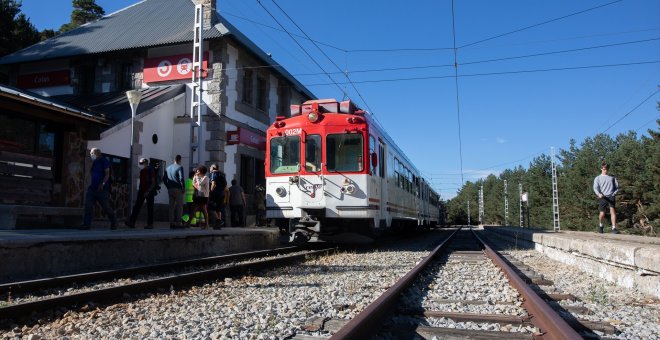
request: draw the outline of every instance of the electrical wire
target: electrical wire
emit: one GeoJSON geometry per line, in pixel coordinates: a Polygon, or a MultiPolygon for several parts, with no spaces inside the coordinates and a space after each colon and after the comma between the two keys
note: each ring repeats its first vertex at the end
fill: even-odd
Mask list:
{"type": "MultiPolygon", "coordinates": [[[[613,64],[593,65],[544,69],[522,70],[484,73],[466,74],[460,75],[457,77],[474,77],[500,75],[519,74],[529,73],[548,72],[574,70],[600,68],[628,66],[650,64],[660,63],[660,60],[651,60],[649,61],[632,62],[613,64]]],[[[370,83],[393,82],[404,81],[427,80],[453,78],[453,75],[446,75],[444,76],[432,76],[418,77],[398,78],[373,80],[353,81],[355,83],[370,83]]],[[[333,85],[326,83],[314,83],[310,84],[305,84],[305,86],[316,86],[333,85]]]]}
{"type": "Polygon", "coordinates": [[[656,90],[652,93],[646,98],[631,110],[625,114],[606,129],[602,132],[604,133],[624,119],[626,117],[636,110],[643,104],[653,97],[656,94],[660,92],[660,90],[656,90]]]}
{"type": "Polygon", "coordinates": [[[455,87],[456,95],[457,117],[458,128],[459,150],[459,154],[461,177],[461,185],[464,181],[463,174],[463,166],[462,143],[460,114],[459,86],[458,79],[458,56],[457,58],[458,50],[456,47],[456,36],[455,19],[454,0],[452,0],[451,6],[452,20],[452,33],[453,41],[454,63],[454,71],[455,87]]]}
{"type": "Polygon", "coordinates": [[[611,2],[597,6],[589,8],[588,9],[576,12],[556,18],[532,25],[504,33],[463,45],[459,47],[461,49],[482,43],[486,41],[493,40],[505,36],[516,33],[533,28],[557,21],[570,17],[588,12],[620,2],[624,0],[616,0],[611,2]]]}
{"type": "Polygon", "coordinates": [[[346,92],[339,85],[316,60],[309,53],[293,36],[289,31],[284,28],[284,27],[274,16],[261,2],[260,0],[257,0],[257,2],[271,17],[290,37],[303,51],[323,72],[344,95],[346,95],[346,92]]]}
{"type": "MultiPolygon", "coordinates": [[[[341,67],[340,67],[323,51],[305,31],[298,25],[296,21],[291,18],[287,12],[283,10],[281,6],[274,0],[271,0],[284,15],[304,34],[314,45],[339,71],[342,71],[341,67]]],[[[348,75],[348,73],[344,73],[344,75],[367,108],[373,115],[373,111],[360,92],[352,81],[348,75]]]]}

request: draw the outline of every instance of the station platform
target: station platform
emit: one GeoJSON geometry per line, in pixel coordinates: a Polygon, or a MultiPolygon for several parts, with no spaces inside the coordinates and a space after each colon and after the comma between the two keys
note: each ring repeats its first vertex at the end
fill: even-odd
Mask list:
{"type": "Polygon", "coordinates": [[[636,288],[647,294],[660,298],[660,238],[621,234],[568,231],[555,232],[546,230],[515,227],[493,226],[485,226],[484,229],[494,235],[505,238],[521,248],[534,249],[553,259],[575,267],[623,287],[630,288],[636,288]]]}
{"type": "Polygon", "coordinates": [[[219,230],[194,228],[180,229],[170,229],[167,222],[156,222],[153,229],[144,229],[138,225],[133,229],[122,226],[115,230],[110,230],[109,223],[98,223],[89,230],[67,229],[34,229],[0,230],[0,283],[27,280],[123,267],[159,263],[196,257],[212,256],[261,249],[275,248],[280,245],[278,229],[253,227],[235,228],[227,227],[219,230]]]}

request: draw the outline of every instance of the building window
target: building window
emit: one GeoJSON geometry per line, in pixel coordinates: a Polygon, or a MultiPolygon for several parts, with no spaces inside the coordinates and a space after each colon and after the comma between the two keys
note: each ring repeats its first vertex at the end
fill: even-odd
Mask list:
{"type": "Polygon", "coordinates": [[[132,68],[132,64],[128,63],[120,64],[119,71],[117,74],[117,88],[122,91],[129,90],[133,89],[133,81],[132,68]]]}
{"type": "Polygon", "coordinates": [[[253,100],[253,73],[251,69],[244,69],[243,71],[242,102],[248,104],[252,104],[253,100]]]}
{"type": "Polygon", "coordinates": [[[268,93],[268,89],[266,79],[262,77],[257,77],[257,84],[256,82],[257,87],[256,91],[257,95],[257,101],[256,105],[257,109],[261,110],[262,111],[267,111],[268,93]]]}
{"type": "Polygon", "coordinates": [[[89,66],[84,66],[80,68],[79,77],[79,90],[80,94],[93,94],[95,91],[95,76],[96,68],[92,65],[87,65],[89,66]]]}
{"type": "Polygon", "coordinates": [[[278,96],[277,115],[286,117],[290,116],[290,99],[291,101],[290,91],[288,86],[278,86],[278,96]]]}

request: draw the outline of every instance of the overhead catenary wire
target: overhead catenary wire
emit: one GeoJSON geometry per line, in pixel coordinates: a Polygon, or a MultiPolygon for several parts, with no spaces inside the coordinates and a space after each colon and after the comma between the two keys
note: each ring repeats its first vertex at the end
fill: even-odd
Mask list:
{"type": "Polygon", "coordinates": [[[460,49],[471,46],[479,44],[487,41],[492,40],[533,28],[557,21],[588,12],[608,6],[617,3],[624,1],[622,0],[616,0],[611,2],[596,6],[583,10],[566,15],[548,20],[535,24],[524,27],[504,33],[493,36],[460,46],[460,49]]]}
{"type": "Polygon", "coordinates": [[[261,0],[257,0],[257,3],[261,6],[263,10],[267,12],[272,19],[280,26],[303,51],[314,63],[318,67],[322,70],[325,75],[329,78],[344,95],[346,95],[346,93],[342,88],[322,66],[318,62],[315,58],[311,56],[309,52],[297,41],[289,31],[284,28],[284,27],[274,16],[261,2],[261,0]]]}
{"type": "MultiPolygon", "coordinates": [[[[339,71],[342,71],[341,67],[340,67],[322,50],[316,43],[289,15],[275,0],[271,0],[282,13],[302,32],[314,45],[339,71]]],[[[344,73],[344,75],[355,91],[367,108],[372,114],[374,113],[365,99],[355,85],[354,85],[349,76],[348,73],[344,73]]]]}
{"type": "Polygon", "coordinates": [[[636,110],[643,104],[653,97],[655,95],[660,92],[660,89],[657,89],[652,93],[636,106],[631,110],[625,114],[616,121],[613,123],[606,129],[602,132],[604,133],[617,124],[629,115],[636,110]]]}
{"type": "MultiPolygon", "coordinates": [[[[640,65],[660,63],[660,60],[650,60],[648,61],[630,62],[613,64],[591,65],[568,67],[541,69],[524,70],[508,71],[470,74],[459,74],[458,77],[474,77],[499,75],[522,74],[526,73],[549,72],[560,71],[575,70],[599,68],[616,67],[640,65]]],[[[427,80],[440,79],[453,78],[455,75],[445,75],[443,76],[432,76],[416,77],[400,78],[384,79],[372,80],[352,81],[355,83],[370,83],[391,82],[406,81],[427,80]]],[[[326,83],[313,83],[309,84],[305,84],[305,86],[312,86],[333,85],[326,83]]]]}
{"type": "Polygon", "coordinates": [[[458,50],[456,47],[456,38],[455,19],[454,0],[451,1],[452,24],[453,49],[454,57],[454,72],[455,88],[456,98],[457,116],[458,130],[459,150],[459,154],[461,177],[461,185],[464,181],[463,174],[463,166],[462,143],[460,114],[459,84],[458,79],[458,50]]]}

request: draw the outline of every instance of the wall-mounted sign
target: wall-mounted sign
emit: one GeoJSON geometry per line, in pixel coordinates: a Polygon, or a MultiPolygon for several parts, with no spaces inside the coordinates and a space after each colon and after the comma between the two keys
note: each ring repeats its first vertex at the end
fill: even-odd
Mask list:
{"type": "Polygon", "coordinates": [[[35,88],[48,87],[66,85],[70,85],[70,74],[69,70],[62,70],[58,71],[46,72],[39,73],[27,74],[18,76],[17,82],[17,86],[24,89],[35,88]]]}
{"type": "MultiPolygon", "coordinates": [[[[145,59],[144,66],[144,83],[183,79],[191,79],[192,75],[192,54],[184,54],[180,55],[168,56],[145,59]]],[[[207,77],[208,53],[204,53],[202,65],[202,77],[207,77]]]]}
{"type": "Polygon", "coordinates": [[[227,145],[241,144],[256,148],[260,150],[266,150],[266,137],[258,134],[249,130],[239,128],[235,131],[227,131],[227,145]]]}

